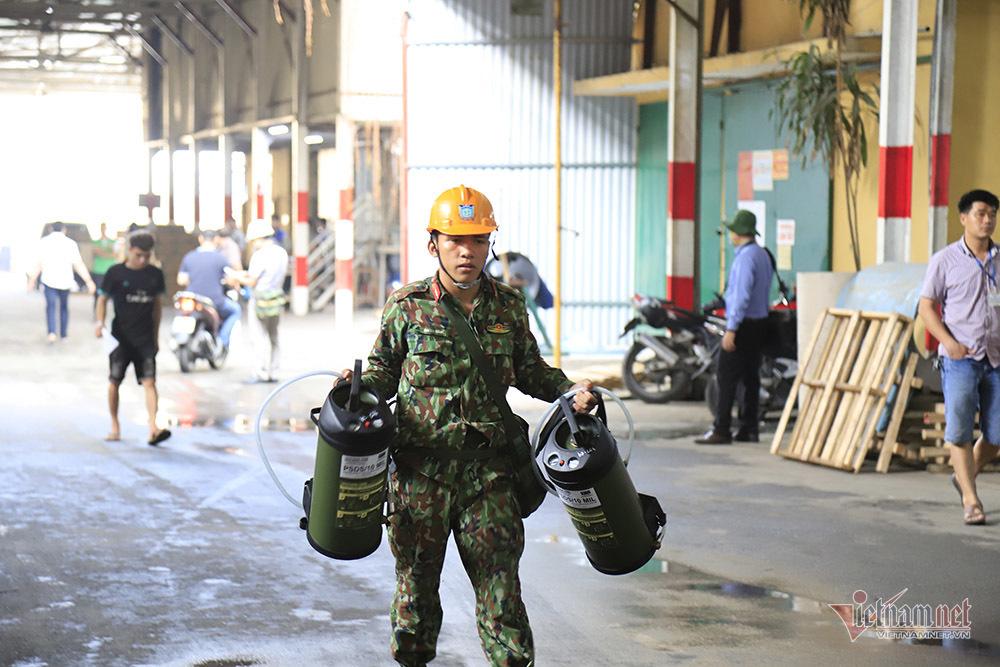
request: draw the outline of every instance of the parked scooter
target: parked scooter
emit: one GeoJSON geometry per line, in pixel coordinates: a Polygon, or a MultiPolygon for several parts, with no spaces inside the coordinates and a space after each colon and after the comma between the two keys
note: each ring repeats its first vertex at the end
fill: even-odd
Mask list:
{"type": "MultiPolygon", "coordinates": [[[[719,350],[726,327],[724,304],[721,295],[716,294],[716,300],[704,305],[702,314],[680,308],[670,302],[659,298],[637,295],[634,300],[638,315],[626,325],[622,335],[633,333],[634,339],[623,364],[623,382],[631,393],[645,402],[654,403],[704,397],[714,415],[718,394],[715,375],[719,350]]],[[[760,413],[762,417],[769,411],[780,411],[783,407],[797,371],[795,299],[785,288],[780,301],[774,305],[769,316],[774,335],[768,337],[762,360],[760,413]]]]}
{"type": "Polygon", "coordinates": [[[218,337],[221,319],[211,300],[207,298],[190,291],[179,291],[174,296],[174,308],[176,312],[171,324],[171,333],[170,346],[177,357],[181,372],[186,373],[191,371],[198,359],[206,359],[212,369],[222,368],[227,355],[227,350],[218,337]]]}
{"type": "Polygon", "coordinates": [[[711,377],[721,340],[725,330],[725,319],[712,315],[699,314],[679,307],[668,301],[654,297],[636,295],[633,299],[638,315],[625,326],[622,336],[633,333],[633,343],[626,355],[623,366],[623,382],[633,395],[648,403],[659,403],[690,398],[695,387],[703,392],[705,384],[711,377]]]}

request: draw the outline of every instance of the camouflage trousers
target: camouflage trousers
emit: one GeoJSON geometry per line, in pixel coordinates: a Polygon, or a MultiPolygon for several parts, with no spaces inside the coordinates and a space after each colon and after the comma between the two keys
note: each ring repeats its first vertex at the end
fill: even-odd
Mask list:
{"type": "Polygon", "coordinates": [[[517,567],[524,547],[524,531],[509,480],[502,477],[483,483],[476,463],[470,463],[454,485],[433,480],[414,471],[400,468],[392,475],[391,490],[395,512],[389,519],[389,543],[396,562],[396,590],[390,615],[392,628],[391,651],[396,661],[403,665],[422,665],[434,659],[443,614],[439,594],[439,586],[449,534],[453,534],[463,564],[475,591],[477,626],[483,649],[490,664],[498,666],[529,666],[533,664],[533,640],[521,594],[517,567]]]}

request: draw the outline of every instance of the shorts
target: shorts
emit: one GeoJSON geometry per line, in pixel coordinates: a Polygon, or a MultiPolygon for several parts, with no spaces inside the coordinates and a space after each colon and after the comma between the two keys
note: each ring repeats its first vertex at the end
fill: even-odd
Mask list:
{"type": "Polygon", "coordinates": [[[123,381],[129,365],[133,365],[137,382],[141,384],[144,379],[156,379],[156,364],[155,357],[158,349],[152,343],[144,345],[135,346],[120,340],[119,344],[109,356],[109,363],[110,367],[109,378],[110,382],[117,385],[123,381]]]}
{"type": "Polygon", "coordinates": [[[992,368],[986,356],[981,360],[968,359],[954,360],[941,355],[941,367],[942,383],[945,400],[945,441],[952,444],[965,445],[973,443],[973,428],[976,410],[980,412],[980,429],[987,443],[993,445],[1000,445],[1000,367],[992,368]]]}

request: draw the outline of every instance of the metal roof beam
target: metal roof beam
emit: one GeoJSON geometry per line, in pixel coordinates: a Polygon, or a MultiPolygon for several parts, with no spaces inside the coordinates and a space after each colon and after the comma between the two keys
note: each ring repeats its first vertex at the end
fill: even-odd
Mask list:
{"type": "Polygon", "coordinates": [[[228,0],[216,0],[216,2],[223,10],[232,19],[248,37],[256,38],[257,32],[228,0]]]}
{"type": "Polygon", "coordinates": [[[162,67],[166,67],[168,63],[164,56],[160,53],[138,32],[126,24],[124,28],[131,36],[139,40],[142,45],[144,50],[162,67]]]}
{"type": "MultiPolygon", "coordinates": [[[[69,34],[81,34],[111,36],[120,36],[130,34],[122,30],[109,30],[105,31],[99,30],[80,29],[59,27],[59,28],[44,33],[44,35],[54,35],[58,33],[69,34]]],[[[23,37],[33,37],[40,32],[39,29],[33,26],[6,26],[0,25],[0,31],[7,32],[16,32],[25,33],[23,37]]],[[[120,26],[120,21],[115,23],[120,26]]]]}
{"type": "Polygon", "coordinates": [[[210,26],[181,0],[177,0],[173,3],[183,16],[197,27],[215,47],[219,48],[223,47],[223,40],[212,30],[210,26]]]}
{"type": "Polygon", "coordinates": [[[111,45],[119,51],[135,66],[142,67],[142,62],[137,58],[125,47],[117,42],[117,41],[113,36],[109,36],[108,40],[111,45]]]}
{"type": "Polygon", "coordinates": [[[188,56],[194,56],[193,50],[176,31],[163,21],[158,15],[153,15],[152,20],[153,24],[157,26],[174,44],[188,56]]]}

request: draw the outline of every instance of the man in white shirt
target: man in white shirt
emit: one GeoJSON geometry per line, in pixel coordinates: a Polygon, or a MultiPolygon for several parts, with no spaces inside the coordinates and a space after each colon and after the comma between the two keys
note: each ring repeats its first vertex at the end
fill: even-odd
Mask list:
{"type": "Polygon", "coordinates": [[[252,288],[251,307],[259,324],[255,329],[254,344],[257,367],[249,383],[276,382],[279,359],[278,327],[281,313],[286,302],[283,285],[288,269],[289,257],[287,251],[275,241],[275,230],[262,219],[251,222],[246,235],[247,242],[254,247],[248,270],[238,278],[241,283],[252,288]]]}
{"type": "Polygon", "coordinates": [[[53,222],[50,233],[43,238],[39,245],[39,260],[36,269],[29,278],[28,287],[29,291],[34,291],[40,278],[43,287],[46,304],[47,339],[50,344],[56,341],[56,312],[57,306],[59,311],[59,336],[64,342],[68,335],[68,296],[71,289],[75,287],[74,271],[82,278],[91,294],[96,293],[96,287],[83,261],[77,244],[65,235],[63,222],[53,222]]]}

